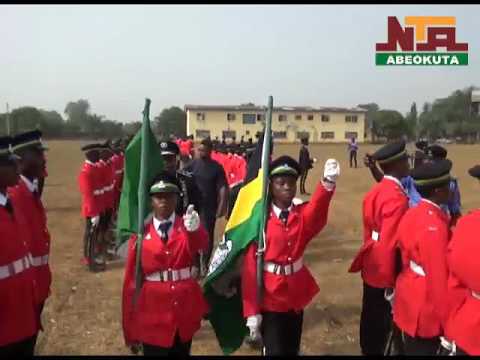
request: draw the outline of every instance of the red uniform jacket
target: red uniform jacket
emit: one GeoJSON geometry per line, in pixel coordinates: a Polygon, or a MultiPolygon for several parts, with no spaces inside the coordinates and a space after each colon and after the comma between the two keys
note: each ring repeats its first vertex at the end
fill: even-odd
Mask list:
{"type": "MultiPolygon", "coordinates": [[[[20,341],[32,336],[37,333],[40,327],[37,310],[36,312],[37,304],[35,282],[35,271],[31,266],[27,269],[14,275],[0,279],[0,346],[20,341]]],[[[7,266],[12,266],[13,262],[29,256],[28,243],[27,222],[17,207],[12,199],[15,215],[12,217],[3,206],[0,206],[0,267],[7,266]]]]}
{"type": "Polygon", "coordinates": [[[442,335],[446,317],[446,310],[447,302],[446,297],[448,272],[446,259],[449,236],[449,218],[441,208],[430,202],[423,200],[417,206],[408,210],[400,222],[398,243],[402,256],[402,270],[396,280],[394,306],[394,320],[398,327],[412,337],[430,338],[442,335]],[[425,277],[416,273],[411,269],[410,261],[412,261],[423,269],[425,277]]]}
{"type": "Polygon", "coordinates": [[[454,229],[452,239],[449,244],[447,259],[450,271],[448,292],[449,301],[448,318],[445,329],[445,336],[450,340],[455,341],[457,345],[470,355],[480,356],[480,263],[479,259],[480,249],[480,242],[478,237],[478,233],[480,228],[480,210],[476,210],[461,218],[454,229]]]}
{"type": "Polygon", "coordinates": [[[19,182],[16,186],[9,189],[9,194],[12,200],[28,221],[27,229],[29,233],[29,249],[34,259],[33,263],[36,274],[36,280],[39,297],[38,301],[43,304],[50,294],[50,289],[52,278],[50,268],[48,262],[44,264],[40,261],[42,257],[49,256],[50,252],[50,235],[47,226],[47,220],[46,213],[41,200],[39,196],[35,196],[28,188],[24,181],[21,178],[19,182]]]}
{"type": "Polygon", "coordinates": [[[399,224],[402,217],[408,209],[408,199],[399,181],[396,181],[392,178],[384,176],[384,178],[371,189],[366,195],[363,202],[363,214],[364,242],[359,252],[350,267],[349,272],[356,272],[360,271],[364,282],[373,287],[380,288],[393,288],[395,283],[395,262],[396,236],[399,224]]]}
{"type": "Polygon", "coordinates": [[[85,162],[82,168],[78,178],[79,188],[82,195],[82,216],[86,218],[87,217],[92,217],[96,216],[100,214],[102,210],[101,205],[101,197],[97,192],[101,190],[101,183],[99,179],[100,174],[99,169],[95,164],[85,162]]]}
{"type": "Polygon", "coordinates": [[[102,214],[108,207],[109,196],[108,191],[109,182],[111,173],[107,163],[103,160],[99,160],[96,164],[98,168],[99,178],[99,188],[103,193],[99,196],[100,200],[100,205],[102,214]]]}
{"type": "MultiPolygon", "coordinates": [[[[329,205],[334,191],[327,191],[320,182],[310,202],[292,206],[286,226],[279,220],[271,209],[267,223],[266,240],[266,247],[264,257],[265,262],[272,262],[284,265],[293,263],[302,257],[308,244],[323,228],[327,221],[329,205]]],[[[245,317],[261,313],[262,311],[285,312],[292,310],[300,311],[305,308],[319,291],[319,286],[305,265],[296,273],[289,275],[277,275],[264,271],[264,297],[262,306],[258,309],[257,302],[256,269],[256,254],[257,247],[256,243],[252,243],[246,251],[243,267],[242,280],[243,311],[245,317]]]]}
{"type": "MultiPolygon", "coordinates": [[[[133,296],[135,289],[135,255],[136,235],[130,238],[128,246],[128,253],[123,290],[123,327],[126,344],[141,342],[163,347],[169,347],[173,345],[176,332],[179,332],[180,339],[184,342],[191,340],[196,331],[200,329],[202,317],[208,312],[208,305],[203,296],[201,288],[194,278],[173,282],[161,282],[144,280],[135,310],[132,303],[133,296]]],[[[171,269],[176,270],[194,265],[195,256],[201,250],[206,250],[208,243],[208,234],[202,225],[195,233],[187,232],[183,224],[183,218],[176,216],[171,235],[165,246],[151,222],[146,226],[142,252],[142,266],[144,275],[171,269]]]]}
{"type": "Polygon", "coordinates": [[[119,154],[115,154],[113,158],[112,157],[112,162],[114,166],[115,175],[114,180],[114,204],[115,208],[117,208],[119,203],[121,191],[122,191],[123,180],[124,162],[124,155],[125,154],[121,153],[119,154]]]}

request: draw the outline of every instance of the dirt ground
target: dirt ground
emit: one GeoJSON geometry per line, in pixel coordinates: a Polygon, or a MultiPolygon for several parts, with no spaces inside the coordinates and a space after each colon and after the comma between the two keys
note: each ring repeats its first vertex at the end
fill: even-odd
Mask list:
{"type": "MultiPolygon", "coordinates": [[[[81,143],[73,141],[51,141],[48,155],[48,168],[49,176],[46,182],[44,198],[52,240],[51,266],[53,274],[52,293],[46,304],[43,317],[45,332],[40,334],[37,349],[37,355],[113,355],[130,354],[124,345],[121,324],[121,292],[123,277],[123,264],[118,262],[109,266],[107,272],[96,274],[89,273],[81,264],[84,221],[80,215],[80,196],[76,179],[84,157],[80,150],[81,143]]],[[[361,160],[366,151],[372,151],[376,146],[360,145],[359,169],[349,169],[346,145],[310,145],[311,155],[319,160],[307,179],[307,191],[312,192],[322,173],[325,160],[332,157],[341,162],[341,176],[331,205],[328,224],[306,250],[306,262],[320,286],[320,292],[305,312],[302,352],[307,355],[344,354],[359,354],[358,329],[361,301],[361,284],[359,275],[346,272],[361,242],[361,198],[373,183],[368,169],[364,168],[361,160]]],[[[453,174],[459,178],[464,213],[480,204],[479,184],[465,172],[475,163],[480,146],[470,145],[448,145],[449,156],[454,162],[453,174]]],[[[205,322],[194,339],[192,349],[193,355],[222,355],[209,322],[205,322]]],[[[276,145],[274,155],[287,154],[297,157],[300,145],[276,145]]],[[[256,354],[249,347],[243,346],[236,354],[256,354]]],[[[224,221],[217,224],[217,239],[222,233],[224,221]]]]}

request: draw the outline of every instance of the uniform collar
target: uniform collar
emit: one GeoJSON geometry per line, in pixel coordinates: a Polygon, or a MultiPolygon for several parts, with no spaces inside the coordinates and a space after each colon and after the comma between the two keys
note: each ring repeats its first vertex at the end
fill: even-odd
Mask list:
{"type": "Polygon", "coordinates": [[[8,196],[6,194],[0,193],[0,206],[5,206],[7,202],[8,198],[8,196]]]}
{"type": "Polygon", "coordinates": [[[36,179],[32,182],[26,177],[22,175],[20,175],[21,180],[22,180],[30,192],[32,193],[36,191],[38,191],[38,180],[36,179]]]}
{"type": "Polygon", "coordinates": [[[400,180],[392,176],[388,175],[384,175],[383,179],[386,179],[393,182],[397,184],[404,193],[407,194],[405,189],[402,184],[400,180]]]}
{"type": "MultiPolygon", "coordinates": [[[[279,217],[282,210],[278,207],[272,202],[272,208],[274,212],[278,219],[279,218],[281,217],[279,217]]],[[[287,211],[291,212],[291,211],[293,207],[293,203],[292,203],[287,210],[287,211]]]]}
{"type": "Polygon", "coordinates": [[[440,210],[442,210],[440,206],[437,204],[427,199],[423,198],[420,200],[440,210]]]}
{"type": "Polygon", "coordinates": [[[173,211],[171,215],[168,219],[165,220],[161,220],[157,219],[154,215],[153,219],[153,223],[156,230],[158,230],[159,226],[164,223],[170,221],[172,225],[174,224],[175,220],[175,211],[173,211]]]}
{"type": "Polygon", "coordinates": [[[94,163],[89,160],[85,160],[85,162],[86,164],[94,166],[96,164],[94,163]]]}

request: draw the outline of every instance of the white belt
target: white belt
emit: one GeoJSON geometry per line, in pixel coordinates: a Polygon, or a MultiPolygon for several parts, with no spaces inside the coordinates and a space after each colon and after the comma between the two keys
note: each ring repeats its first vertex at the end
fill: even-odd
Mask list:
{"type": "Polygon", "coordinates": [[[455,341],[450,342],[449,340],[442,336],[440,336],[441,344],[442,347],[449,351],[450,351],[449,355],[456,355],[456,345],[455,341]]]}
{"type": "Polygon", "coordinates": [[[187,267],[182,269],[176,270],[168,269],[170,270],[155,272],[147,275],[145,280],[152,281],[158,281],[162,282],[171,281],[176,281],[185,280],[191,278],[194,272],[195,267],[187,267]]]}
{"type": "Polygon", "coordinates": [[[48,253],[47,255],[35,257],[32,258],[32,262],[31,262],[33,266],[38,267],[43,265],[47,265],[48,263],[49,257],[48,253]]]}
{"type": "Polygon", "coordinates": [[[421,276],[425,277],[426,275],[424,270],[421,266],[417,264],[413,261],[411,259],[410,264],[410,269],[415,273],[421,276]]]}
{"type": "Polygon", "coordinates": [[[379,238],[379,233],[375,231],[372,231],[371,237],[373,241],[378,242],[379,238]]]}
{"type": "Polygon", "coordinates": [[[105,192],[104,191],[103,189],[99,190],[96,190],[92,193],[95,195],[101,195],[105,192]]]}
{"type": "Polygon", "coordinates": [[[30,268],[32,259],[32,257],[30,253],[29,254],[13,262],[3,266],[0,266],[0,280],[3,279],[13,276],[20,273],[29,268],[30,268]]]}
{"type": "Polygon", "coordinates": [[[294,273],[298,272],[303,266],[303,257],[302,257],[298,259],[298,260],[291,264],[284,265],[278,264],[271,262],[266,262],[264,265],[264,270],[270,273],[278,275],[291,275],[294,273]]]}
{"type": "Polygon", "coordinates": [[[107,192],[113,190],[114,186],[113,182],[111,185],[106,186],[103,188],[103,192],[107,192]]]}
{"type": "Polygon", "coordinates": [[[480,293],[476,292],[472,290],[471,293],[474,298],[478,300],[480,300],[480,293]]]}

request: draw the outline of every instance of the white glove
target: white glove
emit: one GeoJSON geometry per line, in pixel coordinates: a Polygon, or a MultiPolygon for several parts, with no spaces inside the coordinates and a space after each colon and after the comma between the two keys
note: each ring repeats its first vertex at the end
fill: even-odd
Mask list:
{"type": "Polygon", "coordinates": [[[194,209],[194,205],[190,204],[187,209],[185,214],[183,217],[185,228],[186,228],[188,232],[194,232],[199,229],[200,223],[200,218],[198,214],[194,209]]]}
{"type": "Polygon", "coordinates": [[[330,182],[335,183],[340,174],[340,166],[337,160],[333,159],[328,159],[325,164],[324,169],[324,178],[330,182]]]}
{"type": "Polygon", "coordinates": [[[255,315],[247,317],[247,321],[246,325],[250,330],[250,338],[253,340],[257,340],[261,338],[260,325],[261,327],[262,320],[262,316],[261,314],[257,314],[255,315]]]}
{"type": "Polygon", "coordinates": [[[100,216],[98,215],[96,216],[92,218],[91,217],[91,221],[92,225],[97,226],[98,226],[100,220],[100,216]]]}

